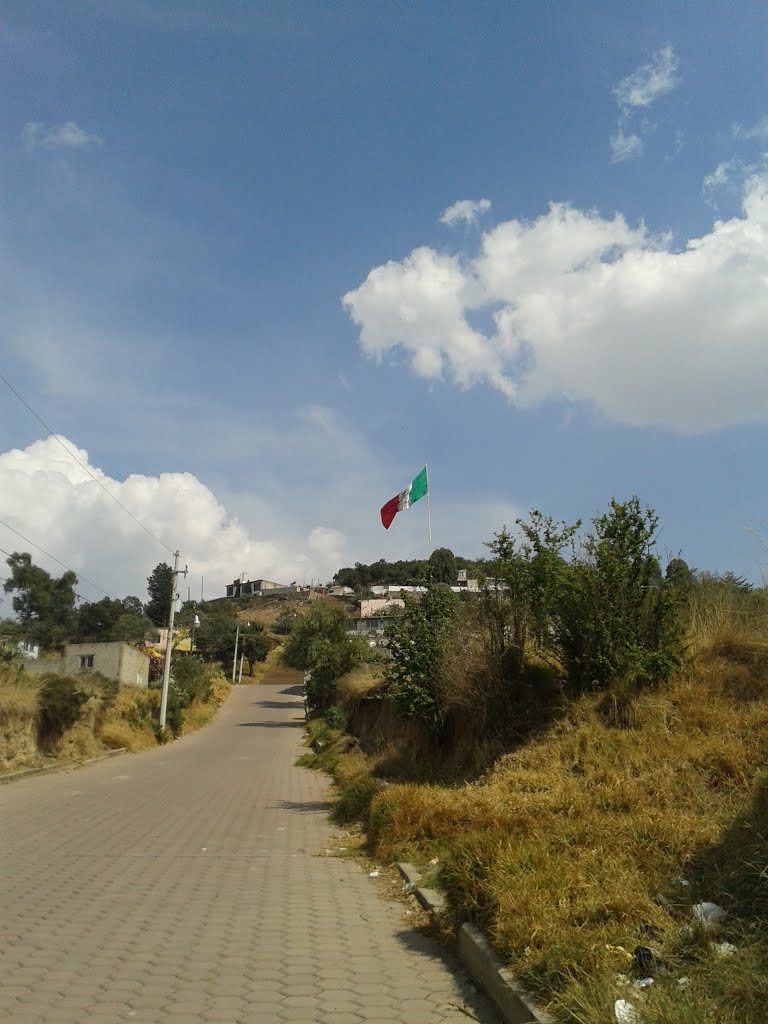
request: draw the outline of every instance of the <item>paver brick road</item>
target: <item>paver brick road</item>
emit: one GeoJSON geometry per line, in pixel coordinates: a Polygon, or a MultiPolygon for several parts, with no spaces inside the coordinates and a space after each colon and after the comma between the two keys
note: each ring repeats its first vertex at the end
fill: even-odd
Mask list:
{"type": "Polygon", "coordinates": [[[325,802],[327,785],[322,776],[293,766],[301,735],[301,700],[286,686],[238,687],[211,726],[170,746],[110,760],[81,770],[28,779],[0,788],[0,1023],[11,1024],[265,1024],[296,1021],[326,1024],[426,1024],[469,1020],[458,1007],[466,1003],[482,1022],[496,1021],[485,1004],[431,941],[406,925],[402,905],[384,900],[364,870],[350,860],[323,856],[331,834],[325,802]]]}

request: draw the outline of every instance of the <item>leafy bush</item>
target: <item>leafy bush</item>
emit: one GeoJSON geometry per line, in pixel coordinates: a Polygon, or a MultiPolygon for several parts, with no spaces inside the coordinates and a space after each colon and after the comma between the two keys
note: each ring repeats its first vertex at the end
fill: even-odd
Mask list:
{"type": "Polygon", "coordinates": [[[327,726],[331,729],[343,732],[346,727],[346,720],[343,710],[337,705],[332,705],[324,711],[323,717],[327,726]]]}
{"type": "Polygon", "coordinates": [[[279,614],[272,627],[272,631],[276,634],[281,635],[288,635],[301,617],[296,612],[286,609],[279,614]]]}
{"type": "Polygon", "coordinates": [[[679,662],[681,653],[681,601],[679,589],[672,581],[663,579],[655,548],[658,519],[652,508],[642,508],[638,498],[634,496],[626,502],[611,501],[609,511],[593,520],[594,532],[586,537],[566,574],[556,624],[561,656],[572,690],[579,692],[613,687],[634,689],[667,678],[679,662]]]}
{"type": "Polygon", "coordinates": [[[84,688],[81,680],[77,678],[48,673],[41,677],[42,683],[39,696],[38,726],[41,743],[47,744],[58,738],[78,721],[83,707],[92,695],[92,691],[84,688]]]}
{"type": "Polygon", "coordinates": [[[435,690],[435,680],[444,639],[453,622],[457,605],[456,597],[446,585],[430,582],[420,603],[406,595],[404,610],[398,615],[392,616],[385,629],[392,659],[385,673],[390,686],[389,694],[395,708],[402,717],[420,719],[437,732],[441,723],[441,713],[435,690]]]}
{"type": "Polygon", "coordinates": [[[173,664],[172,669],[174,688],[186,706],[196,699],[206,701],[210,699],[214,672],[213,668],[194,657],[184,656],[176,659],[173,664]]]}
{"type": "Polygon", "coordinates": [[[570,525],[556,521],[533,509],[527,521],[520,519],[515,520],[521,536],[516,538],[505,527],[486,543],[494,557],[489,568],[492,579],[483,579],[480,602],[480,618],[487,637],[486,644],[493,674],[503,681],[516,680],[521,674],[530,642],[543,654],[551,653],[553,636],[552,623],[558,600],[562,590],[566,565],[561,553],[572,541],[580,522],[570,525]]]}

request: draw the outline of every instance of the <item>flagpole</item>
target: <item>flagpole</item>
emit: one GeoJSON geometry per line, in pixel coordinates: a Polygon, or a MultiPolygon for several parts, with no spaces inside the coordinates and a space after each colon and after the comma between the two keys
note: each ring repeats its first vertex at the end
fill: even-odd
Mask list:
{"type": "Polygon", "coordinates": [[[428,541],[428,557],[431,556],[432,550],[432,535],[431,512],[430,493],[428,467],[428,465],[425,461],[425,473],[427,485],[427,497],[428,541]]]}

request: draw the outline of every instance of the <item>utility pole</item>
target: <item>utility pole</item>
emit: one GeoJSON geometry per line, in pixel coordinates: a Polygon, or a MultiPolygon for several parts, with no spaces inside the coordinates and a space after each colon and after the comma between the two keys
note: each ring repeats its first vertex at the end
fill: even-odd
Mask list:
{"type": "MultiPolygon", "coordinates": [[[[177,578],[180,573],[179,566],[180,554],[178,550],[174,554],[174,563],[172,592],[170,601],[169,618],[163,677],[160,716],[160,729],[165,728],[166,719],[169,685],[175,613],[176,593],[176,586],[177,578]]],[[[186,577],[187,570],[185,567],[184,573],[186,577]]]]}

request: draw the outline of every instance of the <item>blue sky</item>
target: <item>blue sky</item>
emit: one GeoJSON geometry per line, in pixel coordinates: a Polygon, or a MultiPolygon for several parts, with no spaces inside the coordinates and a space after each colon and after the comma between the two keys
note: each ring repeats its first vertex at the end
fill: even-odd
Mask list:
{"type": "MultiPolygon", "coordinates": [[[[768,16],[762,4],[666,3],[315,2],[75,0],[69,3],[0,2],[0,370],[131,508],[217,588],[237,574],[322,577],[341,564],[422,554],[427,540],[419,506],[382,531],[377,508],[430,460],[435,542],[472,556],[501,524],[533,505],[564,519],[589,518],[615,497],[637,493],[661,514],[663,548],[701,567],[762,576],[763,549],[748,528],[764,532],[768,348],[768,72],[763,55],[768,16]]],[[[37,422],[3,389],[0,404],[0,516],[116,594],[134,590],[163,555],[50,440],[37,422]]],[[[22,546],[0,528],[0,547],[22,546]]]]}

